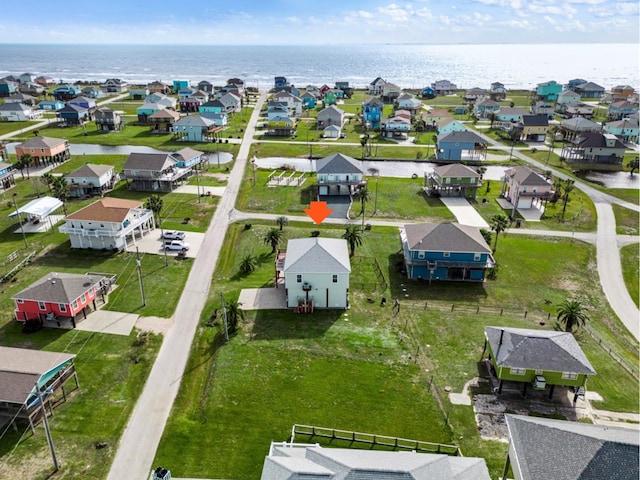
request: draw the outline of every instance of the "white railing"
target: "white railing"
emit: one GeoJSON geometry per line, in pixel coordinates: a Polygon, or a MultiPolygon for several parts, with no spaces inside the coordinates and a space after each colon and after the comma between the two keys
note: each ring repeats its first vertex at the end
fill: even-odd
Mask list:
{"type": "Polygon", "coordinates": [[[95,229],[71,227],[66,224],[58,228],[61,234],[62,233],[73,235],[79,235],[85,237],[121,237],[130,233],[152,218],[153,213],[148,211],[126,226],[117,230],[107,229],[95,229]]]}

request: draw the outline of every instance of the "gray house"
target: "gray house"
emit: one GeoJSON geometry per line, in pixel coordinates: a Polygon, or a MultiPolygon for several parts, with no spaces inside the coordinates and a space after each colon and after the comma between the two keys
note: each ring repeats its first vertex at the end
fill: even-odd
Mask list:
{"type": "Polygon", "coordinates": [[[452,164],[435,167],[432,173],[428,175],[429,193],[438,196],[458,196],[473,199],[475,198],[477,189],[482,185],[481,176],[477,171],[465,165],[456,163],[452,164]]]}
{"type": "Polygon", "coordinates": [[[122,119],[119,113],[106,107],[102,107],[95,111],[95,120],[96,126],[100,131],[105,132],[114,131],[118,131],[122,129],[122,119]]]}
{"type": "Polygon", "coordinates": [[[331,125],[335,125],[342,128],[344,122],[344,118],[345,112],[334,105],[331,105],[318,112],[317,117],[317,128],[325,128],[331,125]]]}
{"type": "MultiPolygon", "coordinates": [[[[291,443],[272,443],[269,453],[264,462],[261,480],[354,480],[358,479],[377,480],[490,480],[489,473],[484,459],[480,458],[421,453],[410,451],[388,451],[340,448],[324,448],[318,445],[307,445],[291,443]]],[[[552,476],[539,478],[558,478],[552,476]]]]}
{"type": "Polygon", "coordinates": [[[354,192],[355,188],[363,183],[363,171],[358,161],[344,154],[336,153],[316,161],[316,168],[318,183],[318,195],[349,195],[354,192]]]}
{"type": "Polygon", "coordinates": [[[173,155],[166,153],[131,153],[124,166],[124,170],[123,177],[127,180],[127,185],[130,190],[136,190],[158,192],[171,192],[191,174],[191,167],[184,168],[178,167],[178,161],[171,156],[173,155]]]}
{"type": "Polygon", "coordinates": [[[189,115],[182,118],[173,124],[173,132],[176,139],[179,140],[194,142],[209,142],[213,140],[216,132],[219,130],[214,121],[208,118],[198,115],[189,115]]]}
{"type": "Polygon", "coordinates": [[[640,475],[640,439],[637,429],[620,428],[544,418],[506,414],[505,418],[509,436],[509,450],[501,477],[522,480],[556,479],[577,480],[597,479],[620,480],[637,480],[640,475]]]}

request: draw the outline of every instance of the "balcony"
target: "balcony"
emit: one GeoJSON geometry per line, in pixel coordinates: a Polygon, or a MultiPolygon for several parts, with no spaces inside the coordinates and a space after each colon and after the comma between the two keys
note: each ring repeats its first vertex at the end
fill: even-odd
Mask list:
{"type": "Polygon", "coordinates": [[[152,219],[153,213],[149,211],[138,210],[136,218],[129,224],[116,230],[102,228],[97,229],[70,227],[67,223],[59,228],[60,233],[63,233],[71,235],[78,235],[84,237],[111,237],[115,238],[124,237],[143,224],[152,219]]]}

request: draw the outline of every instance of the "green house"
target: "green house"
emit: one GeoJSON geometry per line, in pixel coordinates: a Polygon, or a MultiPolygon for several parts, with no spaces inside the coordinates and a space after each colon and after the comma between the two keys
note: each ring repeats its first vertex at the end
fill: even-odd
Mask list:
{"type": "Polygon", "coordinates": [[[577,399],[579,390],[586,386],[587,378],[596,373],[594,369],[571,333],[566,332],[485,326],[485,352],[488,350],[492,373],[499,381],[496,393],[501,394],[505,382],[515,382],[522,385],[522,395],[525,396],[529,384],[536,390],[548,390],[551,399],[556,386],[575,387],[574,403],[577,399]]]}
{"type": "Polygon", "coordinates": [[[475,199],[477,189],[482,185],[481,176],[476,170],[465,165],[459,164],[449,164],[435,167],[432,174],[428,175],[427,179],[429,190],[429,194],[437,196],[445,196],[464,197],[470,199],[475,199]]]}

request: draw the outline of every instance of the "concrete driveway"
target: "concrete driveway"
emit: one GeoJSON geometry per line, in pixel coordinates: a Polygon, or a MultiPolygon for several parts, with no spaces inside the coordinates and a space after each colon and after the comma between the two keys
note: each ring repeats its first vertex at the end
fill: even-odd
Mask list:
{"type": "Polygon", "coordinates": [[[490,228],[487,223],[469,203],[465,198],[459,197],[441,197],[440,199],[445,206],[453,213],[459,224],[468,225],[480,228],[490,228]]]}
{"type": "Polygon", "coordinates": [[[199,187],[197,185],[182,185],[173,190],[173,193],[181,193],[197,195],[199,189],[202,196],[223,196],[226,188],[225,186],[213,187],[215,186],[201,186],[199,187]]]}
{"type": "MultiPolygon", "coordinates": [[[[134,245],[130,242],[127,247],[127,251],[132,252],[136,252],[136,246],[138,247],[139,252],[160,255],[164,255],[163,243],[161,236],[161,230],[156,228],[156,230],[136,241],[136,245],[134,245]]],[[[193,232],[185,232],[185,237],[184,241],[190,245],[190,249],[186,252],[186,257],[191,258],[195,258],[197,255],[203,242],[205,234],[193,232]]],[[[174,257],[178,255],[179,251],[167,251],[167,255],[174,257]]]]}
{"type": "Polygon", "coordinates": [[[77,330],[112,334],[128,336],[130,334],[138,319],[139,315],[124,312],[108,311],[100,309],[87,315],[87,318],[77,322],[76,327],[77,330]]]}
{"type": "Polygon", "coordinates": [[[287,309],[286,302],[284,284],[279,288],[269,288],[247,289],[243,289],[239,296],[238,301],[242,306],[243,310],[287,309]]]}

